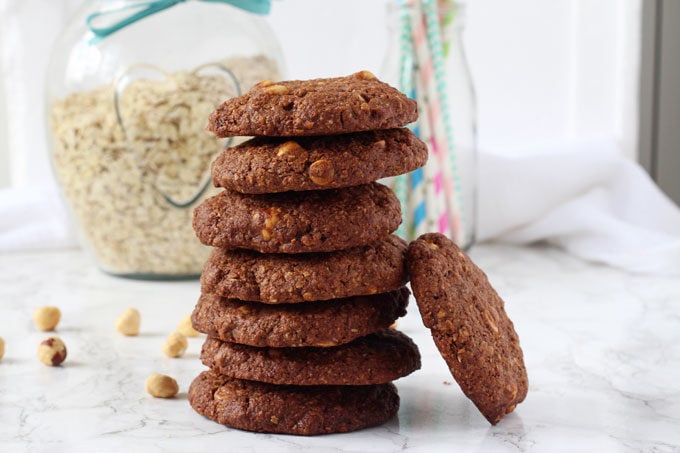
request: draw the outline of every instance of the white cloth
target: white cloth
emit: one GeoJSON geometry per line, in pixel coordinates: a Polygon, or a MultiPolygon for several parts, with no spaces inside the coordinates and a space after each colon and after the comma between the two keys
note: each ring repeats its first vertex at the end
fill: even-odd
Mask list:
{"type": "MultiPolygon", "coordinates": [[[[658,188],[638,164],[624,157],[612,144],[593,143],[540,149],[540,153],[517,158],[511,158],[480,152],[478,241],[494,240],[518,244],[546,241],[561,247],[573,254],[587,260],[605,263],[635,272],[666,274],[680,274],[680,210],[658,188]]],[[[75,237],[61,200],[51,187],[0,190],[0,252],[76,246],[75,237]]]]}
{"type": "Polygon", "coordinates": [[[38,186],[23,188],[12,188],[0,190],[0,252],[13,252],[25,250],[34,250],[75,247],[77,243],[75,236],[62,201],[54,187],[38,186]]]}
{"type": "Polygon", "coordinates": [[[680,209],[665,196],[638,164],[622,156],[613,144],[602,143],[570,144],[567,151],[562,146],[552,150],[542,149],[541,153],[518,158],[508,158],[486,153],[480,154],[479,221],[478,239],[482,241],[491,239],[518,244],[546,241],[561,247],[573,254],[587,260],[605,263],[635,272],[673,275],[680,274],[680,209]]]}

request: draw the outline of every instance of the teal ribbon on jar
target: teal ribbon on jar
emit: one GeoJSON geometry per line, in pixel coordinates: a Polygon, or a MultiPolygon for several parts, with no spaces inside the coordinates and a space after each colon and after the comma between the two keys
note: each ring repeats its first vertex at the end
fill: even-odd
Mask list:
{"type": "MultiPolygon", "coordinates": [[[[133,5],[128,5],[96,12],[89,15],[86,19],[86,23],[87,27],[95,36],[92,42],[96,42],[144,18],[176,5],[188,1],[186,0],[153,0],[155,1],[140,2],[133,5]],[[128,11],[136,11],[127,16],[117,20],[110,25],[99,27],[94,24],[98,19],[108,16],[119,16],[128,11]]],[[[197,0],[203,2],[228,4],[252,13],[261,15],[265,15],[269,13],[271,4],[270,0],[197,0]]]]}

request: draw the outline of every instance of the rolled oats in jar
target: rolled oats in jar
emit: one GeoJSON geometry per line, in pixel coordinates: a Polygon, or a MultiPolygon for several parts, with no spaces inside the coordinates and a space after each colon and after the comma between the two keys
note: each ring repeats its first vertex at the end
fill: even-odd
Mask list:
{"type": "Polygon", "coordinates": [[[218,140],[206,130],[208,114],[222,101],[238,94],[262,79],[276,80],[282,78],[282,60],[277,41],[260,15],[263,11],[244,11],[225,2],[185,2],[154,12],[129,7],[140,2],[102,0],[90,4],[78,14],[56,44],[50,65],[47,83],[47,104],[53,167],[83,243],[104,271],[121,276],[157,279],[188,278],[198,276],[210,250],[196,240],[191,227],[193,208],[215,191],[210,181],[210,163],[223,148],[232,144],[227,140],[218,140]],[[134,18],[128,26],[121,19],[121,15],[134,18]]]}

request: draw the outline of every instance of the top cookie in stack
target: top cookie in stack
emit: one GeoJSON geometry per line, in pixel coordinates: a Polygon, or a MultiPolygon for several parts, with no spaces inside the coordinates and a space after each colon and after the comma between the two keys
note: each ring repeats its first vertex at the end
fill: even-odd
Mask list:
{"type": "Polygon", "coordinates": [[[312,80],[279,82],[263,81],[259,83],[243,96],[226,101],[211,114],[209,120],[209,129],[221,138],[240,135],[283,137],[333,135],[355,132],[389,129],[404,126],[417,120],[417,103],[389,85],[380,81],[370,71],[361,71],[350,76],[312,80]]]}
{"type": "Polygon", "coordinates": [[[218,136],[253,135],[257,137],[224,151],[212,164],[214,185],[226,189],[195,208],[194,229],[201,242],[217,248],[205,265],[201,281],[202,294],[192,317],[194,328],[209,335],[200,358],[210,369],[194,380],[188,397],[192,405],[201,414],[226,425],[247,430],[296,434],[314,434],[350,431],[382,423],[396,414],[400,400],[391,382],[420,368],[420,356],[414,343],[404,334],[387,328],[404,313],[409,297],[405,259],[407,243],[392,234],[401,222],[400,204],[391,189],[374,181],[407,172],[424,165],[428,155],[426,145],[403,126],[417,119],[417,103],[365,71],[347,77],[274,83],[263,81],[243,96],[226,101],[211,115],[209,128],[218,136]],[[255,411],[244,411],[242,398],[260,402],[255,411]]]}

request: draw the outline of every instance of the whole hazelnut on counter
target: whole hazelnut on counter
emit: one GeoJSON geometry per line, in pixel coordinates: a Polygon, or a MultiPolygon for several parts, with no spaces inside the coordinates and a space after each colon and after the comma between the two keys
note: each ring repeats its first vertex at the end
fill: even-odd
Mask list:
{"type": "Polygon", "coordinates": [[[66,347],[63,341],[57,337],[48,337],[42,341],[39,345],[37,353],[39,360],[44,364],[48,366],[58,366],[64,361],[67,355],[66,347]]]}
{"type": "Polygon", "coordinates": [[[175,396],[179,390],[176,380],[169,376],[157,373],[153,373],[145,380],[145,389],[150,395],[159,398],[170,398],[175,396]]]}
{"type": "Polygon", "coordinates": [[[60,321],[61,313],[58,307],[54,306],[40,306],[34,311],[33,318],[36,328],[42,331],[54,331],[60,321]]]}
{"type": "Polygon", "coordinates": [[[122,313],[118,317],[115,322],[115,326],[117,331],[122,334],[128,336],[134,336],[138,335],[140,328],[141,320],[141,316],[138,310],[134,308],[128,308],[122,313]]]}
{"type": "Polygon", "coordinates": [[[186,337],[195,337],[199,335],[199,332],[193,328],[191,317],[192,316],[188,315],[181,320],[178,326],[177,331],[186,337]]]}
{"type": "Polygon", "coordinates": [[[168,357],[174,358],[178,358],[182,356],[185,352],[188,346],[188,342],[185,336],[177,332],[172,332],[167,338],[162,348],[162,352],[168,357]]]}

